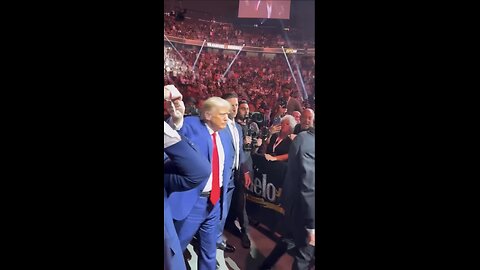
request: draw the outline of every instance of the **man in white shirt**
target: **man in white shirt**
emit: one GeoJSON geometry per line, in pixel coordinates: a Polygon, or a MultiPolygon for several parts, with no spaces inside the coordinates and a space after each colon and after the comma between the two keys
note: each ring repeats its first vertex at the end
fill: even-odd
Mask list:
{"type": "MultiPolygon", "coordinates": [[[[245,165],[245,159],[243,149],[243,133],[241,127],[234,121],[238,111],[238,95],[235,93],[227,93],[221,97],[232,105],[232,109],[230,113],[227,126],[231,136],[235,152],[234,165],[233,167],[229,186],[227,188],[227,194],[224,202],[223,215],[227,216],[229,212],[232,201],[232,197],[234,193],[234,190],[244,188],[244,185],[249,185],[251,181],[249,169],[245,165]]],[[[221,249],[227,252],[235,252],[235,247],[227,243],[223,234],[225,226],[226,220],[224,218],[219,224],[219,230],[217,240],[217,248],[221,249]]],[[[243,238],[247,238],[241,242],[243,246],[249,248],[250,246],[250,241],[245,230],[243,238]],[[246,244],[242,243],[246,242],[246,244]]]]}

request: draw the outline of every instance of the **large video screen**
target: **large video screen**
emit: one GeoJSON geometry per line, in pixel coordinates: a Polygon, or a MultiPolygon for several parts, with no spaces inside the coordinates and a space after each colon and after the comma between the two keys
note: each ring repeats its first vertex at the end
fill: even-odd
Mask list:
{"type": "Polygon", "coordinates": [[[256,18],[279,19],[290,19],[290,8],[291,0],[239,0],[239,7],[238,18],[256,18]]]}

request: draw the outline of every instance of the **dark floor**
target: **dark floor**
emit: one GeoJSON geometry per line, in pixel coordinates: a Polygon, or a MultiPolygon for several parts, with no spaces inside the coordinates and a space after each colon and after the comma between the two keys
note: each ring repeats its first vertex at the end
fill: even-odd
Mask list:
{"type": "MultiPolygon", "coordinates": [[[[236,270],[256,270],[260,266],[264,259],[270,252],[273,248],[275,244],[274,239],[275,236],[271,235],[266,227],[261,224],[257,226],[250,226],[248,235],[249,234],[251,242],[251,247],[248,249],[243,248],[240,241],[240,238],[227,230],[225,230],[224,234],[229,244],[233,244],[236,248],[235,253],[225,253],[221,250],[217,250],[217,259],[220,264],[220,268],[218,269],[225,270],[229,269],[236,270]]],[[[290,270],[293,262],[293,258],[290,255],[286,254],[280,258],[280,259],[274,267],[273,270],[290,270]]],[[[197,270],[197,256],[190,244],[187,248],[190,252],[193,258],[189,261],[190,270],[197,270]]]]}

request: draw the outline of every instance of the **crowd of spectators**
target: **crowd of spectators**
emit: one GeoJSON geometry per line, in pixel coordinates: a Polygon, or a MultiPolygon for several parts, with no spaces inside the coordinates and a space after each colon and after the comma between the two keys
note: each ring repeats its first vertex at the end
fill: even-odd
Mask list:
{"type": "MultiPolygon", "coordinates": [[[[304,97],[299,90],[303,91],[296,68],[293,69],[298,83],[293,79],[284,55],[278,54],[272,59],[261,57],[251,57],[241,53],[223,78],[223,75],[234,58],[235,54],[227,54],[202,51],[193,72],[191,67],[195,61],[198,51],[178,49],[181,56],[174,49],[168,46],[164,46],[165,65],[164,70],[164,85],[173,84],[184,93],[186,101],[191,100],[194,104],[213,96],[220,96],[229,92],[236,92],[241,100],[248,100],[251,112],[261,112],[265,114],[271,114],[276,102],[281,95],[282,88],[286,87],[292,89],[292,96],[300,100],[304,97]]],[[[314,90],[315,86],[314,79],[315,75],[313,57],[309,56],[298,56],[289,55],[291,66],[299,65],[307,96],[303,106],[313,107],[314,90]]]]}
{"type": "MultiPolygon", "coordinates": [[[[197,56],[198,48],[177,46],[173,48],[165,41],[164,48],[164,84],[174,84],[184,95],[188,114],[194,112],[195,108],[199,108],[202,102],[212,96],[221,96],[226,93],[233,92],[237,93],[240,100],[247,100],[251,112],[260,112],[272,119],[278,114],[276,106],[284,88],[292,89],[292,97],[304,101],[302,105],[306,107],[314,108],[315,70],[314,56],[288,54],[289,61],[292,67],[295,79],[294,79],[283,54],[276,54],[272,57],[256,56],[248,56],[245,52],[241,52],[227,73],[225,73],[235,56],[234,52],[227,53],[220,51],[216,52],[208,49],[203,49],[194,68],[192,68],[197,56]],[[304,85],[306,94],[302,92],[304,85]]],[[[285,41],[281,34],[265,31],[259,28],[246,31],[235,28],[232,24],[206,20],[189,18],[179,21],[173,16],[165,14],[165,34],[173,36],[199,40],[205,39],[210,42],[225,43],[236,45],[244,43],[248,46],[277,47],[284,45],[285,41]]],[[[297,45],[306,45],[299,41],[297,45]]]]}
{"type": "MultiPolygon", "coordinates": [[[[185,115],[197,114],[204,101],[211,97],[223,97],[239,107],[236,120],[242,128],[243,146],[250,143],[250,149],[242,149],[256,168],[265,168],[276,162],[277,168],[285,168],[285,174],[297,176],[298,167],[314,162],[313,140],[306,141],[305,136],[314,134],[315,101],[315,63],[314,56],[298,54],[250,53],[241,51],[238,55],[236,51],[209,48],[200,49],[195,46],[176,44],[164,41],[164,85],[173,85],[182,93],[185,106],[185,115]],[[248,113],[259,112],[263,115],[263,121],[255,121],[256,116],[248,113]],[[300,154],[300,149],[307,149],[308,154],[300,154]],[[246,120],[250,114],[250,121],[246,120]]],[[[315,46],[291,35],[287,38],[291,39],[287,45],[282,34],[258,28],[246,30],[240,29],[231,24],[187,18],[179,21],[172,16],[165,15],[165,34],[177,37],[199,40],[206,40],[210,42],[263,47],[275,47],[286,46],[296,48],[310,48],[315,46]]],[[[307,185],[309,190],[314,190],[314,166],[307,166],[309,171],[303,179],[291,178],[307,185]]],[[[277,252],[272,252],[261,267],[266,269],[275,263],[277,252]]],[[[314,226],[301,224],[301,230],[307,229],[310,239],[314,234],[314,226]]],[[[248,219],[255,223],[254,219],[248,218],[243,197],[243,210],[233,210],[243,214],[248,225],[248,219]]],[[[250,241],[247,236],[248,246],[243,243],[246,230],[245,225],[242,229],[242,245],[246,248],[250,248],[250,241]]],[[[170,115],[164,105],[164,120],[170,115]]],[[[221,249],[217,241],[217,248],[227,251],[228,243],[221,249]]],[[[188,259],[188,251],[183,255],[188,259]]],[[[234,190],[243,189],[241,185],[234,190]]],[[[284,190],[290,190],[286,184],[284,190]]],[[[314,246],[310,240],[309,247],[314,246]]],[[[236,171],[232,170],[234,176],[236,171]]]]}
{"type": "Polygon", "coordinates": [[[289,41],[287,42],[281,30],[255,28],[241,29],[229,23],[218,22],[214,20],[207,20],[192,18],[186,18],[181,21],[175,20],[175,17],[167,13],[164,17],[164,34],[188,39],[199,40],[206,40],[209,42],[224,44],[253,46],[258,47],[282,47],[280,46],[299,48],[310,48],[314,47],[313,41],[302,41],[298,32],[292,29],[288,32],[289,41]]]}

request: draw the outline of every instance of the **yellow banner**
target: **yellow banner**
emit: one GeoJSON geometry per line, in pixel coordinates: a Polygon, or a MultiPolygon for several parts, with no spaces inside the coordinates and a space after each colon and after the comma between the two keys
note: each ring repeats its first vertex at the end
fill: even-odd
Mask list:
{"type": "Polygon", "coordinates": [[[265,208],[274,210],[275,211],[284,215],[285,213],[284,209],[280,206],[264,200],[264,199],[260,197],[256,197],[249,194],[247,194],[246,197],[246,199],[261,206],[265,208]]]}

